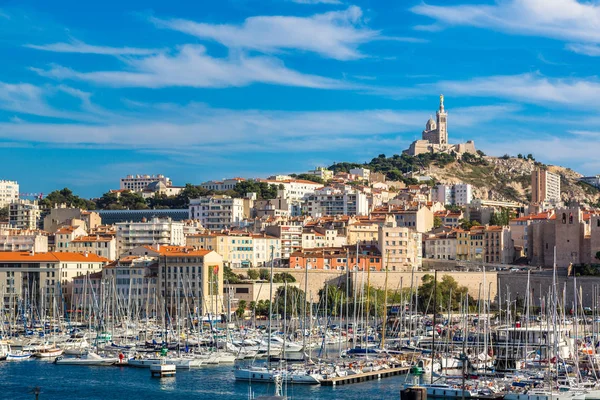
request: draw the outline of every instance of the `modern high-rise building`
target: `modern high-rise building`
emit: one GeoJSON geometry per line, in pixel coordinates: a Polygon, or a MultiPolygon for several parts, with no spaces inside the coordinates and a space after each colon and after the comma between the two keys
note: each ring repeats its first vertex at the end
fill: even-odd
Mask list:
{"type": "Polygon", "coordinates": [[[19,184],[15,181],[4,180],[0,180],[0,209],[19,199],[19,184]]]}
{"type": "Polygon", "coordinates": [[[532,188],[531,203],[536,204],[549,203],[553,205],[558,205],[561,201],[561,188],[560,175],[552,173],[544,169],[538,168],[532,172],[531,180],[532,188]]]}

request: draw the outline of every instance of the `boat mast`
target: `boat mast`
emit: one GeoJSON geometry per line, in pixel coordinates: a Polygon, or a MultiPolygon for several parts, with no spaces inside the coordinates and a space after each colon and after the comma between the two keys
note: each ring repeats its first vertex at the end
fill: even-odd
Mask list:
{"type": "MultiPolygon", "coordinates": [[[[271,246],[271,254],[270,275],[270,279],[269,310],[268,331],[267,354],[267,359],[268,361],[270,356],[271,350],[271,337],[272,315],[273,291],[273,246],[271,246]]],[[[267,362],[267,370],[269,366],[269,362],[267,362]]]]}
{"type": "Polygon", "coordinates": [[[435,351],[435,344],[436,324],[436,320],[437,298],[437,269],[434,272],[434,290],[433,295],[434,299],[433,310],[433,320],[432,339],[431,372],[430,383],[433,384],[433,373],[434,369],[435,351]]]}
{"type": "Polygon", "coordinates": [[[384,350],[385,348],[385,337],[387,325],[387,298],[388,292],[387,294],[388,288],[388,270],[387,266],[389,261],[389,250],[387,250],[387,258],[385,266],[384,295],[384,307],[382,324],[382,328],[381,349],[384,350]]]}

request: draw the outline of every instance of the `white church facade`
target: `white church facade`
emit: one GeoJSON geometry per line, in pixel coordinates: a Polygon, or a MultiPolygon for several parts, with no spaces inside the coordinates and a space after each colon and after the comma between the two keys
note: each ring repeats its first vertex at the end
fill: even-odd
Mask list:
{"type": "Polygon", "coordinates": [[[413,156],[425,153],[446,153],[451,154],[453,151],[458,157],[464,153],[476,153],[474,141],[470,140],[465,143],[455,144],[449,144],[448,139],[448,132],[447,128],[448,120],[448,114],[444,107],[444,96],[440,94],[440,104],[437,112],[435,122],[431,117],[427,123],[425,129],[422,133],[422,139],[414,141],[404,153],[413,156]]]}

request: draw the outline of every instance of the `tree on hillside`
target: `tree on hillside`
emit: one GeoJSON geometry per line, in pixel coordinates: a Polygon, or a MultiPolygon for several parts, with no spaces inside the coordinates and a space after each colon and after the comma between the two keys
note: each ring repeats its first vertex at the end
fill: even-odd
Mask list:
{"type": "Polygon", "coordinates": [[[278,185],[271,185],[265,182],[258,182],[251,180],[246,181],[242,181],[237,183],[233,189],[236,194],[235,198],[236,197],[245,197],[249,193],[256,193],[258,198],[259,199],[268,200],[273,199],[277,197],[278,185]]]}
{"type": "Polygon", "coordinates": [[[100,198],[96,200],[97,209],[116,210],[128,209],[132,210],[149,209],[148,205],[142,195],[138,193],[129,191],[119,192],[121,193],[110,192],[106,193],[100,198]]]}
{"type": "Polygon", "coordinates": [[[178,201],[178,205],[182,208],[186,208],[189,204],[189,200],[199,198],[203,196],[206,196],[214,194],[214,191],[204,188],[200,186],[194,185],[187,183],[182,191],[176,196],[178,201]]]}
{"type": "Polygon", "coordinates": [[[248,278],[252,280],[257,280],[259,277],[259,272],[256,270],[248,270],[247,273],[248,278]]]}
{"type": "Polygon", "coordinates": [[[302,174],[290,174],[290,176],[296,179],[302,180],[306,180],[317,183],[321,184],[325,184],[325,181],[321,178],[315,175],[304,173],[300,173],[302,174]]]}
{"type": "Polygon", "coordinates": [[[464,219],[460,219],[459,222],[459,226],[464,230],[469,230],[473,227],[476,226],[480,226],[480,224],[478,221],[472,220],[471,221],[464,219]]]}
{"type": "Polygon", "coordinates": [[[52,208],[60,204],[65,204],[71,207],[84,209],[91,210],[96,209],[96,205],[94,201],[81,198],[73,193],[70,189],[66,188],[62,188],[64,189],[54,191],[48,194],[45,198],[40,201],[40,204],[44,207],[52,208]]]}

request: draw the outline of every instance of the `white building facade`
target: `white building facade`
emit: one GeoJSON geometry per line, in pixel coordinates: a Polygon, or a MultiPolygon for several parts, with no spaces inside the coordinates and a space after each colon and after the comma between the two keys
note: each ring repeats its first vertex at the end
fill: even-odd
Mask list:
{"type": "Polygon", "coordinates": [[[32,230],[39,228],[41,215],[41,208],[36,200],[18,200],[9,204],[9,225],[13,228],[32,230]]]}
{"type": "Polygon", "coordinates": [[[165,245],[183,246],[185,244],[184,227],[184,223],[172,221],[170,218],[155,218],[149,221],[143,222],[125,222],[116,224],[116,232],[117,254],[120,255],[140,246],[165,245]]]}
{"type": "Polygon", "coordinates": [[[189,218],[199,220],[202,226],[210,230],[218,230],[240,226],[244,220],[244,199],[234,198],[223,195],[216,195],[214,196],[206,196],[196,199],[191,199],[189,206],[189,218]]]}
{"type": "Polygon", "coordinates": [[[470,184],[459,183],[461,184],[447,185],[438,185],[434,188],[432,201],[437,201],[445,205],[451,205],[464,206],[471,203],[473,199],[473,190],[470,184]]]}
{"type": "Polygon", "coordinates": [[[317,190],[314,194],[307,197],[303,207],[303,213],[315,218],[324,216],[347,215],[368,215],[369,211],[369,205],[368,198],[366,194],[347,186],[343,190],[335,188],[328,187],[317,190]]]}
{"type": "Polygon", "coordinates": [[[159,182],[163,184],[168,187],[173,185],[170,178],[163,176],[165,175],[129,175],[124,178],[120,178],[120,190],[129,190],[135,192],[142,192],[149,185],[155,182],[159,182]]]}
{"type": "Polygon", "coordinates": [[[19,185],[16,181],[4,180],[0,180],[0,208],[3,208],[7,206],[11,203],[19,200],[19,185]]]}

